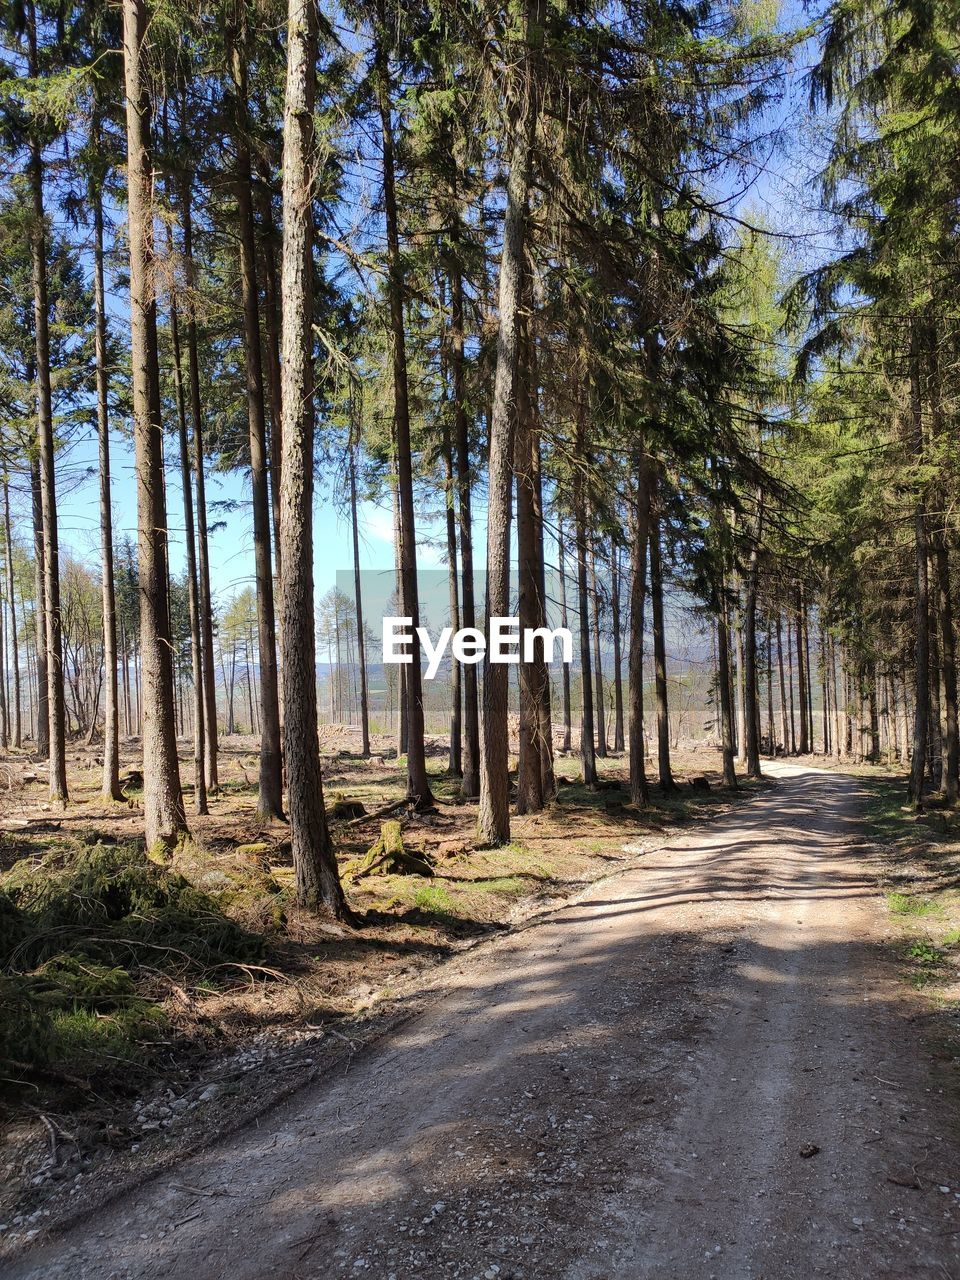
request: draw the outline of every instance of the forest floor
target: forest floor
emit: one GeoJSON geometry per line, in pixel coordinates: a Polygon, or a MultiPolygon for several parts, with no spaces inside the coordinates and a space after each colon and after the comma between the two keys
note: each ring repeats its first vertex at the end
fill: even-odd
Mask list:
{"type": "MultiPolygon", "coordinates": [[[[0,1257],[251,1119],[305,1083],[326,1073],[331,1057],[352,1053],[414,1010],[444,979],[445,965],[486,940],[550,908],[586,884],[633,864],[681,825],[723,813],[743,799],[720,789],[717,753],[706,747],[677,753],[678,790],[641,814],[624,803],[625,760],[618,755],[599,763],[605,786],[594,794],[575,784],[578,759],[559,756],[560,801],[546,813],[513,820],[513,844],[493,851],[474,848],[475,804],[460,803],[441,739],[431,740],[429,765],[438,804],[430,815],[399,814],[406,848],[433,859],[435,875],[375,875],[347,884],[348,898],[364,922],[356,932],[298,911],[292,902],[292,869],[284,824],[261,825],[255,817],[258,742],[233,736],[221,744],[221,788],[205,818],[189,814],[192,839],[176,856],[170,870],[238,928],[212,959],[203,953],[205,936],[222,935],[221,922],[189,902],[195,916],[143,909],[143,885],[135,885],[136,908],[111,922],[106,956],[97,925],[101,915],[116,914],[117,885],[125,866],[108,861],[140,840],[139,742],[121,744],[127,803],[103,802],[97,750],[74,745],[69,755],[71,804],[64,813],[50,809],[44,770],[25,755],[0,758],[0,909],[5,891],[41,909],[24,941],[2,937],[10,923],[0,910],[0,955],[13,981],[0,974],[0,1257]],[[72,1000],[78,969],[107,980],[105,992],[79,988],[83,1001],[72,1000]],[[90,888],[87,862],[105,853],[107,874],[97,862],[85,928],[74,927],[90,888]],[[114,972],[91,965],[90,956],[121,969],[131,990],[110,1001],[114,972]],[[17,979],[47,1017],[39,1028],[12,986],[17,979]],[[691,788],[689,777],[707,777],[709,790],[691,788]]],[[[374,739],[372,759],[359,758],[359,732],[334,726],[323,731],[324,775],[328,808],[345,798],[373,812],[403,797],[403,764],[390,757],[388,741],[374,739]]],[[[342,874],[378,835],[379,822],[333,822],[342,874]]],[[[189,779],[190,762],[183,742],[182,774],[189,779]]]]}
{"type": "MultiPolygon", "coordinates": [[[[635,816],[592,809],[594,821],[623,823],[607,849],[607,875],[467,949],[449,950],[443,963],[396,991],[371,1040],[344,1021],[332,1054],[310,1049],[318,1078],[225,1139],[202,1147],[51,1239],[40,1238],[1,1269],[5,1277],[282,1277],[483,1277],[488,1280],[751,1277],[960,1277],[960,1151],[957,1112],[957,844],[948,815],[906,816],[892,778],[821,772],[804,764],[767,765],[774,783],[680,834],[650,833],[635,816]]],[[[578,845],[585,813],[575,816],[562,848],[578,845]]],[[[154,1137],[183,1156],[174,1125],[154,1137]]],[[[254,1074],[270,1097],[270,1076],[259,1061],[254,1074]]]]}

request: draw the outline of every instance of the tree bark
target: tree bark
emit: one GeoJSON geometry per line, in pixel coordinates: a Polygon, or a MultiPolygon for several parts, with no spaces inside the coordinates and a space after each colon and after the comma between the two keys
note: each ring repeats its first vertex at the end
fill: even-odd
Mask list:
{"type": "Polygon", "coordinates": [[[593,603],[592,614],[594,670],[594,701],[596,712],[596,753],[599,758],[607,758],[606,720],[603,681],[600,618],[600,594],[598,590],[593,539],[588,539],[590,594],[593,603]]]}
{"type": "Polygon", "coordinates": [[[318,43],[318,14],[312,0],[289,0],[283,147],[283,238],[281,292],[284,302],[282,322],[282,440],[280,510],[282,579],[280,608],[288,787],[288,802],[297,902],[313,910],[322,905],[338,919],[349,918],[328,827],[323,795],[318,734],[312,525],[314,420],[313,385],[313,176],[315,160],[314,110],[318,43]]]}
{"type": "MultiPolygon", "coordinates": [[[[458,565],[453,454],[449,426],[445,423],[443,433],[444,480],[450,622],[455,634],[462,625],[460,613],[458,582],[458,565]]],[[[462,674],[464,667],[455,660],[451,660],[451,704],[449,734],[448,768],[452,777],[462,777],[462,674]]]]}
{"type": "MultiPolygon", "coordinates": [[[[105,797],[118,801],[122,799],[119,777],[119,727],[117,631],[111,491],[106,321],[104,267],[104,230],[101,186],[95,181],[91,186],[94,220],[95,368],[96,376],[97,424],[99,452],[100,515],[104,664],[104,730],[102,791],[105,797]]],[[[95,135],[96,144],[101,143],[99,126],[95,135]]]]}
{"type": "Polygon", "coordinates": [[[623,752],[625,748],[622,667],[621,600],[620,547],[612,541],[610,554],[611,572],[611,612],[614,676],[614,736],[613,749],[617,752],[623,752]]]}
{"type": "MultiPolygon", "coordinates": [[[[490,415],[487,532],[487,618],[509,616],[510,590],[510,535],[512,496],[514,413],[513,393],[518,351],[518,316],[524,264],[533,140],[537,113],[531,58],[539,0],[527,0],[524,16],[525,53],[522,58],[521,83],[512,103],[510,161],[498,288],[498,327],[493,398],[490,415]]],[[[508,750],[508,666],[489,662],[489,648],[484,663],[480,801],[478,817],[478,839],[486,845],[506,843],[510,837],[508,750]]]]}
{"type": "Polygon", "coordinates": [[[140,641],[142,660],[143,755],[145,836],[148,850],[167,851],[187,833],[176,748],[167,571],[167,523],[163,476],[163,455],[152,224],[152,166],[150,154],[150,98],[141,58],[148,23],[143,0],[123,0],[123,31],[126,105],[131,351],[138,516],[138,560],[140,599],[140,641]]]}
{"type": "Polygon", "coordinates": [[[46,578],[40,471],[39,458],[35,452],[31,458],[31,480],[32,518],[34,549],[35,635],[35,656],[37,695],[36,745],[38,758],[42,760],[49,756],[49,692],[45,595],[45,582],[46,578]]]}
{"type": "Polygon", "coordinates": [[[247,55],[243,33],[244,5],[242,0],[236,6],[229,40],[232,87],[235,161],[234,188],[237,204],[245,370],[252,501],[258,642],[260,713],[260,751],[257,814],[264,819],[283,818],[282,783],[283,779],[271,545],[271,519],[266,431],[266,414],[256,262],[257,258],[252,189],[252,172],[248,136],[250,127],[248,106],[247,55]]]}
{"type": "Polygon", "coordinates": [[[386,17],[380,5],[375,55],[376,88],[381,125],[384,201],[387,244],[389,306],[394,404],[393,422],[396,453],[400,524],[400,566],[405,616],[411,617],[410,663],[405,665],[407,720],[407,795],[415,809],[422,811],[434,805],[426,768],[420,643],[415,631],[419,625],[416,537],[404,306],[405,279],[401,254],[395,182],[395,151],[386,17]]]}
{"type": "Polygon", "coordinates": [[[199,606],[201,625],[201,653],[203,694],[205,787],[208,795],[218,791],[218,725],[215,664],[213,638],[213,606],[210,579],[202,408],[200,387],[198,339],[194,298],[195,284],[192,214],[189,175],[182,180],[180,196],[180,209],[183,231],[183,247],[187,292],[186,332],[193,444],[193,460],[196,488],[199,606]]]}
{"type": "MultiPolygon", "coordinates": [[[[563,517],[558,515],[557,537],[559,589],[561,609],[561,627],[568,629],[568,616],[566,584],[563,517]]],[[[562,674],[562,701],[563,731],[562,750],[567,754],[571,749],[572,726],[571,717],[571,696],[570,665],[564,662],[562,674]]]]}
{"type": "MultiPolygon", "coordinates": [[[[476,627],[471,497],[472,483],[469,446],[469,424],[466,401],[466,389],[463,282],[460,267],[456,262],[450,273],[451,298],[450,347],[451,378],[453,387],[461,582],[461,621],[464,628],[476,627]]],[[[463,731],[461,795],[472,800],[479,795],[480,745],[478,678],[476,665],[466,664],[462,672],[463,731]]]]}
{"type": "Polygon", "coordinates": [[[354,587],[360,684],[361,755],[366,759],[370,754],[369,713],[368,689],[360,567],[356,464],[357,441],[350,441],[349,465],[352,542],[354,569],[354,587]]]}
{"type": "MultiPolygon", "coordinates": [[[[58,530],[54,453],[55,454],[49,338],[49,308],[47,282],[46,220],[44,207],[42,150],[38,139],[31,137],[29,145],[29,170],[33,217],[31,240],[37,394],[37,430],[43,539],[43,589],[46,638],[49,738],[49,796],[61,805],[67,801],[65,722],[62,620],[60,598],[58,530]]],[[[36,19],[32,0],[26,11],[31,75],[38,75],[36,19]]]]}
{"type": "Polygon", "coordinates": [[[9,652],[12,668],[12,746],[19,751],[22,745],[21,689],[17,624],[14,589],[15,584],[8,481],[4,479],[3,485],[4,507],[4,524],[6,555],[7,583],[9,600],[10,638],[9,652]]]}
{"type": "Polygon", "coordinates": [[[641,435],[638,445],[639,455],[636,470],[636,490],[631,517],[631,569],[628,671],[628,737],[631,802],[639,806],[646,806],[649,802],[648,784],[645,771],[643,677],[644,620],[649,532],[651,515],[651,471],[641,435]]]}
{"type": "Polygon", "coordinates": [[[658,744],[658,768],[659,784],[662,791],[669,792],[675,789],[671,768],[670,748],[668,692],[666,662],[662,562],[659,514],[656,510],[651,512],[649,540],[650,586],[654,653],[658,744]]]}

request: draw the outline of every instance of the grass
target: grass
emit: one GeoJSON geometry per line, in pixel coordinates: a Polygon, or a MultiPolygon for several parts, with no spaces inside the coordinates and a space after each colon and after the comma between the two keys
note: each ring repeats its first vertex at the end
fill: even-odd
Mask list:
{"type": "Polygon", "coordinates": [[[940,914],[942,909],[938,903],[929,898],[912,896],[899,892],[889,892],[887,896],[887,904],[890,911],[896,915],[920,917],[940,914]]]}

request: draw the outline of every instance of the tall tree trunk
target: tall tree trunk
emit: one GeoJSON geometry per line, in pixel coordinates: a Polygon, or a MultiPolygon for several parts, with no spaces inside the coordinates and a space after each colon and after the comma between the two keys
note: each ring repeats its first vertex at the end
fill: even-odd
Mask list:
{"type": "MultiPolygon", "coordinates": [[[[908,795],[915,809],[922,809],[930,720],[930,689],[928,546],[927,514],[922,492],[917,498],[914,514],[915,590],[914,635],[915,694],[911,770],[908,795]]],[[[923,430],[918,360],[915,348],[911,353],[909,444],[913,462],[918,465],[923,459],[923,430]]]]}
{"type": "Polygon", "coordinates": [[[585,447],[585,405],[582,401],[578,414],[575,456],[578,460],[575,466],[573,482],[573,496],[577,574],[577,595],[579,618],[579,654],[581,670],[581,706],[580,751],[584,786],[594,788],[598,784],[594,740],[594,716],[590,634],[591,624],[590,598],[588,584],[585,478],[583,472],[583,463],[585,447]]]}
{"type": "Polygon", "coordinates": [[[666,659],[661,542],[659,516],[656,510],[651,514],[649,539],[650,585],[654,653],[657,716],[659,785],[664,792],[672,791],[675,787],[671,769],[670,750],[668,693],[666,659]]]}
{"type": "Polygon", "coordinates": [[[936,560],[937,604],[941,641],[941,664],[943,683],[945,722],[943,751],[942,787],[946,803],[951,806],[957,803],[960,784],[960,738],[958,734],[958,721],[956,647],[952,601],[950,591],[949,556],[944,538],[941,533],[936,540],[935,556],[936,560]]]}
{"type": "MultiPolygon", "coordinates": [[[[563,731],[562,750],[567,754],[571,749],[572,725],[571,720],[571,696],[570,665],[564,662],[562,673],[562,701],[563,731]]],[[[558,515],[558,527],[557,532],[559,589],[561,609],[561,627],[568,629],[568,609],[567,605],[563,517],[558,515]]]]}
{"type": "Polygon", "coordinates": [[[782,615],[778,609],[776,627],[776,634],[778,669],[778,674],[781,728],[781,737],[784,756],[790,752],[790,744],[787,711],[787,704],[783,650],[783,634],[782,615]]]}
{"type": "MultiPolygon", "coordinates": [[[[39,141],[31,136],[29,147],[29,170],[33,217],[31,238],[37,395],[37,429],[43,538],[43,589],[46,635],[49,735],[49,796],[56,802],[67,803],[67,791],[62,620],[60,601],[58,530],[54,453],[54,438],[49,333],[49,308],[47,284],[47,243],[43,185],[42,149],[39,141]]],[[[32,0],[27,9],[30,73],[38,75],[36,19],[32,0]]]]}
{"type": "Polygon", "coordinates": [[[720,604],[717,616],[717,681],[720,704],[722,765],[723,782],[726,787],[736,788],[738,784],[735,769],[734,722],[733,694],[731,687],[731,666],[728,611],[724,585],[721,580],[720,604]]]}
{"type": "MultiPolygon", "coordinates": [[[[450,271],[451,313],[449,340],[451,376],[454,401],[454,416],[461,581],[461,623],[464,628],[474,628],[476,624],[471,497],[472,483],[469,446],[469,422],[466,399],[466,384],[463,283],[461,270],[458,261],[450,271]]],[[[478,678],[476,665],[465,664],[462,671],[463,723],[462,770],[461,793],[464,798],[473,799],[479,795],[480,745],[478,678]]]]}
{"type": "Polygon", "coordinates": [[[360,680],[361,755],[366,759],[370,754],[369,711],[366,657],[366,647],[362,601],[359,543],[358,512],[356,473],[356,462],[357,440],[350,443],[349,464],[352,542],[354,575],[355,612],[360,680]]]}
{"type": "Polygon", "coordinates": [[[198,562],[199,609],[201,624],[201,653],[203,696],[205,785],[208,796],[218,791],[218,729],[215,662],[213,639],[213,607],[210,578],[205,473],[203,420],[199,367],[199,349],[194,298],[195,284],[192,214],[189,175],[182,180],[180,195],[180,209],[183,232],[183,247],[187,292],[186,332],[193,441],[193,459],[196,487],[196,510],[198,562]]]}
{"type": "MultiPolygon", "coordinates": [[[[450,622],[455,634],[462,625],[460,614],[458,582],[458,565],[453,454],[449,426],[445,424],[443,432],[443,453],[445,473],[445,504],[450,622]]],[[[450,774],[454,777],[462,777],[462,664],[452,659],[451,664],[451,703],[449,735],[448,765],[450,774]]]]}
{"type": "Polygon", "coordinates": [[[126,105],[131,351],[138,515],[138,561],[140,600],[140,644],[142,657],[143,755],[145,835],[148,850],[168,850],[187,833],[177,756],[173,697],[172,648],[168,604],[167,521],[163,479],[163,459],[152,224],[152,166],[150,154],[150,99],[141,58],[148,23],[143,0],[123,0],[126,105]]]}
{"type": "Polygon", "coordinates": [[[254,556],[260,678],[260,753],[257,813],[262,819],[282,818],[282,785],[283,779],[271,543],[271,520],[266,432],[266,416],[256,262],[257,257],[252,190],[252,174],[248,136],[250,127],[248,107],[247,58],[243,28],[245,3],[241,0],[235,5],[233,29],[230,34],[230,66],[233,89],[235,172],[234,188],[237,204],[246,390],[253,518],[254,556]]]}
{"type": "Polygon", "coordinates": [[[592,614],[594,669],[594,698],[596,713],[596,724],[597,740],[596,753],[599,758],[607,758],[606,712],[604,694],[600,621],[601,603],[597,580],[593,539],[589,538],[588,543],[590,594],[593,604],[592,614]]]}
{"type": "Polygon", "coordinates": [[[762,518],[762,513],[758,521],[757,539],[751,549],[744,586],[744,600],[742,617],[745,756],[748,777],[756,779],[761,777],[759,719],[759,693],[758,688],[756,627],[759,556],[757,542],[760,536],[759,522],[762,518]]]}
{"type": "Polygon", "coordinates": [[[611,611],[614,673],[614,751],[623,752],[625,748],[622,667],[621,599],[620,547],[611,542],[611,611]]]}
{"type": "Polygon", "coordinates": [[[12,744],[15,749],[20,749],[22,744],[21,690],[17,623],[14,588],[15,584],[8,481],[4,479],[3,485],[4,507],[4,524],[6,555],[7,583],[9,600],[10,642],[9,649],[12,668],[12,708],[13,712],[12,735],[12,744]]]}
{"type": "MultiPolygon", "coordinates": [[[[184,514],[189,625],[190,629],[193,691],[194,787],[195,811],[200,815],[206,815],[208,811],[205,777],[201,633],[197,568],[196,537],[194,521],[190,450],[188,438],[186,404],[183,382],[179,318],[175,288],[171,282],[169,317],[173,359],[173,372],[177,413],[183,510],[184,514]]],[[[168,226],[167,231],[171,260],[173,256],[173,241],[172,228],[168,226]]]]}
{"type": "Polygon", "coordinates": [[[799,739],[798,750],[801,755],[807,754],[811,748],[809,729],[807,686],[807,673],[805,657],[804,618],[804,609],[801,589],[798,585],[796,592],[796,649],[799,710],[799,739]]]}
{"type": "Polygon", "coordinates": [[[652,481],[650,463],[646,455],[643,436],[637,442],[636,489],[631,514],[631,572],[628,662],[628,719],[627,732],[630,772],[630,792],[632,804],[645,807],[650,801],[645,768],[643,647],[648,545],[651,515],[651,493],[652,481]]]}
{"type": "MultiPolygon", "coordinates": [[[[518,316],[524,268],[528,199],[537,108],[531,57],[537,38],[539,0],[526,0],[522,33],[521,82],[511,99],[510,161],[498,287],[498,329],[495,373],[489,435],[487,538],[487,618],[509,616],[510,590],[510,539],[513,455],[513,392],[518,350],[518,316]]],[[[505,843],[510,838],[508,755],[508,666],[489,662],[489,647],[484,662],[480,805],[478,815],[478,837],[485,844],[505,843]]]]}
{"type": "Polygon", "coordinates": [[[35,657],[37,697],[36,747],[39,759],[46,759],[49,755],[49,691],[45,594],[46,573],[39,457],[34,452],[31,458],[31,490],[34,551],[35,632],[35,657]]]}
{"type": "Polygon", "coordinates": [[[276,230],[274,222],[269,170],[262,174],[260,202],[261,224],[261,260],[263,265],[264,287],[263,306],[266,338],[264,366],[270,406],[270,438],[269,442],[271,507],[273,522],[273,544],[277,592],[282,580],[279,527],[281,468],[281,389],[282,377],[280,359],[281,310],[277,274],[276,251],[276,230]]]}
{"type": "MultiPolygon", "coordinates": [[[[91,191],[94,216],[94,263],[95,345],[97,424],[99,448],[100,516],[105,696],[102,791],[105,797],[118,801],[122,799],[119,777],[119,729],[117,631],[111,494],[107,353],[107,330],[105,305],[103,212],[101,187],[93,182],[91,191]]],[[[99,127],[96,136],[99,143],[99,127]]]]}
{"type": "Polygon", "coordinates": [[[766,637],[767,659],[766,681],[767,703],[768,747],[768,754],[771,759],[776,758],[777,750],[776,728],[774,714],[773,689],[773,635],[771,619],[768,613],[767,620],[767,632],[766,637]]]}
{"type": "Polygon", "coordinates": [[[395,150],[387,26],[382,4],[379,11],[375,63],[376,88],[381,124],[384,202],[387,243],[389,305],[394,404],[393,417],[400,519],[400,565],[405,616],[411,617],[410,663],[405,666],[407,717],[407,796],[417,810],[429,809],[433,803],[426,767],[420,643],[416,633],[419,622],[416,537],[404,311],[405,285],[395,185],[395,150]]]}
{"type": "Polygon", "coordinates": [[[288,802],[297,902],[308,909],[322,905],[339,919],[349,918],[328,826],[323,795],[318,734],[312,519],[314,445],[313,356],[313,180],[315,161],[314,109],[318,47],[318,13],[312,0],[289,0],[283,145],[282,360],[281,561],[283,568],[280,608],[288,787],[288,802]]]}
{"type": "MultiPolygon", "coordinates": [[[[514,470],[516,482],[516,511],[518,570],[518,613],[521,636],[539,625],[540,611],[539,607],[540,583],[536,550],[537,541],[533,455],[533,398],[530,385],[531,369],[531,342],[528,323],[521,322],[516,379],[516,413],[514,470]]],[[[519,755],[516,811],[520,814],[541,811],[544,803],[540,742],[539,699],[540,673],[535,662],[526,662],[522,653],[518,669],[519,695],[519,755]]]]}

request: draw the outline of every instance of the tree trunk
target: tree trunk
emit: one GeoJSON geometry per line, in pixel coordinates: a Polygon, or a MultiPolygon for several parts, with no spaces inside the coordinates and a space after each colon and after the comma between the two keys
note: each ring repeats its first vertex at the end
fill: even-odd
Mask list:
{"type": "MultiPolygon", "coordinates": [[[[461,621],[464,628],[476,627],[471,497],[472,482],[469,447],[469,423],[466,400],[466,389],[463,280],[458,262],[450,272],[451,312],[449,341],[452,385],[453,389],[461,579],[461,621]]],[[[479,795],[480,745],[478,678],[476,665],[465,664],[462,674],[463,711],[463,733],[461,795],[472,800],[479,795]]]]}
{"type": "Polygon", "coordinates": [[[723,581],[721,581],[720,602],[717,617],[717,681],[720,704],[723,784],[735,789],[738,785],[735,769],[734,725],[734,713],[731,683],[728,609],[723,581]]]}
{"type": "MultiPolygon", "coordinates": [[[[562,674],[562,699],[563,731],[562,750],[566,753],[570,752],[572,733],[570,665],[564,662],[562,674]]],[[[559,589],[561,609],[561,627],[568,629],[568,609],[567,604],[563,517],[558,515],[558,529],[557,533],[559,589]]]]}
{"type": "Polygon", "coordinates": [[[350,443],[349,465],[352,542],[354,569],[355,610],[360,678],[361,755],[366,759],[370,754],[369,711],[364,621],[362,603],[356,474],[356,451],[359,443],[355,440],[350,443]]]}
{"type": "Polygon", "coordinates": [[[592,614],[594,670],[594,700],[596,712],[596,728],[597,738],[596,753],[599,758],[607,758],[606,715],[603,680],[600,617],[600,594],[597,583],[593,539],[589,538],[588,545],[590,592],[593,604],[592,614]]]}
{"type": "Polygon", "coordinates": [[[799,740],[798,749],[800,756],[809,753],[811,746],[809,734],[808,702],[807,691],[807,674],[805,657],[804,622],[804,611],[801,587],[796,589],[796,649],[799,710],[799,740]]]}
{"type": "MultiPolygon", "coordinates": [[[[518,318],[524,263],[533,141],[537,111],[530,55],[539,0],[527,0],[525,7],[525,52],[522,58],[522,84],[512,103],[510,162],[498,287],[498,326],[495,373],[489,435],[487,538],[487,618],[509,616],[510,590],[510,538],[513,456],[513,393],[518,351],[518,318]]],[[[489,662],[489,648],[484,663],[480,801],[478,817],[478,838],[485,844],[502,844],[510,839],[508,751],[508,666],[489,662]]]]}
{"type": "MultiPolygon", "coordinates": [[[[123,799],[119,778],[119,727],[117,631],[111,494],[107,353],[107,330],[105,304],[103,207],[101,186],[94,182],[91,186],[94,217],[94,277],[97,425],[99,448],[100,516],[105,694],[102,791],[105,797],[118,801],[123,799]]],[[[100,142],[99,126],[96,131],[96,143],[100,142]]]]}
{"type": "Polygon", "coordinates": [[[387,235],[388,285],[394,404],[393,422],[396,453],[400,527],[400,565],[404,612],[411,620],[410,663],[405,665],[407,724],[407,795],[415,809],[423,811],[434,805],[426,768],[420,643],[416,633],[419,622],[416,537],[404,309],[405,280],[400,244],[395,182],[395,151],[386,20],[380,7],[375,57],[376,87],[381,125],[385,222],[387,235]]]}
{"type": "Polygon", "coordinates": [[[31,487],[34,552],[35,630],[35,656],[37,695],[36,745],[38,758],[45,759],[49,756],[49,691],[45,594],[45,582],[46,578],[40,471],[39,457],[34,453],[31,458],[31,487]]]}
{"type": "MultiPolygon", "coordinates": [[[[516,512],[518,567],[518,612],[521,635],[540,625],[539,595],[540,587],[536,549],[537,536],[533,452],[534,440],[532,391],[530,385],[531,343],[528,323],[521,321],[516,379],[516,415],[514,471],[516,482],[516,512]]],[[[519,692],[519,755],[516,812],[522,814],[541,811],[544,802],[541,762],[539,708],[540,696],[540,672],[535,662],[526,662],[522,654],[518,670],[519,692]]]]}
{"type": "Polygon", "coordinates": [[[13,712],[12,731],[12,746],[19,751],[22,745],[21,693],[17,623],[14,590],[15,585],[8,482],[5,478],[3,484],[4,506],[4,523],[7,570],[7,583],[9,598],[10,637],[9,654],[12,667],[12,708],[13,712]]]}
{"type": "MultiPolygon", "coordinates": [[[[31,136],[29,166],[33,219],[31,239],[38,419],[37,430],[43,539],[43,588],[46,640],[49,732],[49,796],[57,803],[67,803],[67,792],[62,620],[60,600],[58,528],[54,452],[54,437],[49,335],[49,307],[47,285],[47,244],[43,186],[42,148],[38,140],[31,136]]],[[[27,9],[30,73],[38,75],[36,21],[32,0],[27,9]]]]}
{"type": "Polygon", "coordinates": [[[671,768],[670,751],[669,716],[664,617],[662,562],[659,514],[653,510],[650,521],[649,544],[651,607],[654,651],[658,746],[658,766],[659,784],[662,791],[667,792],[675,789],[671,768]]]}
{"type": "Polygon", "coordinates": [[[257,274],[257,254],[252,193],[252,175],[248,136],[250,126],[247,98],[247,53],[242,29],[243,1],[235,6],[235,19],[229,38],[233,98],[235,167],[234,188],[237,205],[245,371],[253,519],[254,557],[260,678],[260,752],[257,814],[264,819],[283,818],[282,785],[283,780],[271,544],[271,519],[266,432],[266,417],[257,274]]]}
{"type": "MultiPolygon", "coordinates": [[[[443,453],[445,473],[445,503],[450,623],[455,633],[461,628],[458,582],[458,566],[453,455],[449,426],[445,424],[443,431],[443,453]]],[[[449,734],[448,767],[452,777],[462,777],[462,677],[463,665],[451,659],[451,704],[449,734]]]]}
{"type": "Polygon", "coordinates": [[[577,597],[578,601],[581,679],[581,707],[580,752],[584,786],[594,788],[598,785],[594,741],[594,719],[590,633],[590,601],[588,586],[585,478],[583,472],[583,463],[585,447],[585,407],[582,401],[578,413],[575,454],[576,460],[573,482],[573,496],[577,574],[577,597]]]}
{"type": "MultiPolygon", "coordinates": [[[[760,760],[759,707],[756,630],[757,594],[759,567],[759,553],[756,541],[751,549],[744,587],[744,600],[742,618],[743,632],[743,668],[745,756],[748,777],[756,779],[762,777],[760,760]]],[[[758,521],[757,541],[761,531],[758,521]]]]}
{"type": "Polygon", "coordinates": [[[183,230],[183,246],[187,291],[186,331],[193,443],[193,460],[195,476],[198,559],[199,610],[201,623],[201,654],[203,695],[205,784],[208,795],[218,791],[218,727],[213,630],[213,605],[210,581],[202,407],[200,388],[198,339],[193,294],[195,287],[192,241],[192,213],[189,176],[183,179],[180,196],[180,208],[183,230]]]}
{"type": "Polygon", "coordinates": [[[941,664],[943,683],[945,722],[943,745],[942,788],[947,805],[953,806],[957,803],[960,784],[960,739],[958,733],[956,643],[950,587],[949,556],[942,533],[936,540],[935,556],[936,560],[937,604],[941,642],[941,664]]]}
{"type": "Polygon", "coordinates": [[[620,547],[611,541],[611,612],[614,674],[614,751],[623,753],[625,747],[625,733],[622,669],[621,599],[620,547]]]}
{"type": "MultiPolygon", "coordinates": [[[[190,453],[187,428],[186,404],[183,384],[179,318],[175,289],[171,282],[169,317],[173,359],[173,372],[178,421],[178,435],[185,534],[189,624],[190,628],[193,693],[194,783],[195,810],[200,816],[208,813],[205,779],[201,634],[198,591],[196,541],[194,521],[190,453]]],[[[173,254],[172,228],[168,226],[167,231],[171,259],[173,254]]]]}
{"type": "Polygon", "coordinates": [[[131,351],[138,516],[138,561],[140,600],[140,644],[142,657],[143,757],[145,834],[148,851],[158,847],[166,852],[187,833],[176,748],[167,571],[167,522],[163,478],[163,459],[151,203],[153,174],[150,152],[150,100],[142,65],[142,49],[148,24],[143,0],[123,0],[124,52],[126,103],[131,351]]]}
{"type": "Polygon", "coordinates": [[[327,823],[322,784],[318,733],[312,524],[314,423],[313,378],[313,177],[315,161],[314,110],[318,46],[317,11],[311,0],[289,0],[283,147],[282,357],[281,560],[283,567],[280,608],[290,829],[298,904],[308,908],[326,907],[336,918],[349,918],[327,823]]]}
{"type": "Polygon", "coordinates": [[[628,723],[627,728],[630,770],[630,791],[632,804],[645,807],[649,802],[648,784],[645,771],[643,677],[644,621],[648,547],[651,513],[651,473],[642,435],[637,445],[639,454],[636,469],[636,490],[631,517],[631,573],[628,663],[628,723]]]}
{"type": "MultiPolygon", "coordinates": [[[[929,650],[929,604],[927,516],[923,494],[917,497],[914,515],[915,589],[914,640],[915,694],[911,768],[908,797],[918,811],[923,805],[924,778],[928,745],[930,713],[929,650]]],[[[914,463],[919,464],[923,456],[923,430],[918,363],[915,350],[911,359],[911,376],[909,443],[914,463]]]]}

